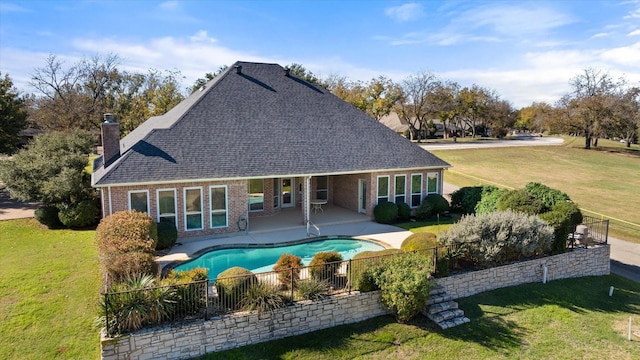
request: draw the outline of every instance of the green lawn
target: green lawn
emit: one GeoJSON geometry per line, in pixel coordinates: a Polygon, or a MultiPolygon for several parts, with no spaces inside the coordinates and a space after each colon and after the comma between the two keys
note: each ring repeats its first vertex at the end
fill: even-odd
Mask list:
{"type": "Polygon", "coordinates": [[[404,325],[395,323],[391,317],[379,317],[363,322],[319,331],[304,335],[207,355],[201,359],[308,359],[312,360],[359,359],[638,359],[640,340],[627,341],[627,326],[630,315],[634,320],[634,329],[640,329],[640,284],[613,275],[553,281],[547,284],[530,284],[488,292],[460,300],[460,306],[471,320],[471,323],[447,330],[440,330],[420,315],[411,323],[404,325]],[[614,296],[608,297],[609,286],[615,286],[614,296]]]}
{"type": "Polygon", "coordinates": [[[635,242],[640,242],[640,184],[640,147],[634,144],[631,149],[626,149],[623,144],[607,140],[600,140],[601,149],[588,151],[578,147],[582,144],[580,138],[567,138],[567,143],[563,146],[520,147],[433,151],[432,152],[454,166],[450,171],[445,172],[445,181],[461,186],[484,184],[495,184],[501,186],[519,188],[532,181],[539,182],[564,191],[584,210],[584,214],[597,217],[604,215],[621,221],[612,220],[611,235],[635,242]]]}
{"type": "Polygon", "coordinates": [[[48,230],[42,227],[33,219],[0,221],[0,359],[99,359],[99,332],[94,325],[100,281],[97,252],[93,244],[94,231],[48,230]]]}

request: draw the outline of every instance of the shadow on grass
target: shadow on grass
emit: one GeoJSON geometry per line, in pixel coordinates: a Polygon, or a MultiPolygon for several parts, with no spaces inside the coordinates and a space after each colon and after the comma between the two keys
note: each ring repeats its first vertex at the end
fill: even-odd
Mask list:
{"type": "Polygon", "coordinates": [[[514,288],[499,289],[471,297],[458,300],[460,307],[470,319],[472,323],[441,332],[443,337],[476,343],[492,349],[513,347],[520,345],[527,334],[525,329],[520,327],[514,323],[504,319],[507,315],[539,307],[553,305],[581,314],[592,312],[619,313],[631,313],[640,314],[640,284],[634,282],[616,275],[578,278],[552,281],[546,284],[539,283],[522,285],[514,288]],[[615,287],[613,296],[609,296],[610,285],[615,287]]]}

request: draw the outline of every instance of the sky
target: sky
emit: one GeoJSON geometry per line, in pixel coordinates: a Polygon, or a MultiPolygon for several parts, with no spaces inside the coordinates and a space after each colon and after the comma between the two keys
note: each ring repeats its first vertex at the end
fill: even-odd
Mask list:
{"type": "Polygon", "coordinates": [[[0,0],[0,73],[9,75],[21,93],[36,93],[28,84],[35,68],[44,67],[47,56],[54,55],[68,66],[82,59],[100,55],[115,54],[120,57],[120,69],[146,73],[150,69],[180,71],[185,89],[207,73],[238,61],[278,63],[283,66],[297,62],[320,77],[339,75],[354,81],[365,81],[383,75],[399,82],[411,75],[421,72],[432,72],[444,81],[455,81],[464,87],[475,84],[493,90],[517,109],[542,100],[551,104],[570,91],[570,80],[590,68],[607,73],[614,79],[624,78],[629,86],[640,86],[640,0],[520,1],[402,1],[384,0],[302,1],[249,0],[187,1],[115,0],[35,1],[0,0]]]}

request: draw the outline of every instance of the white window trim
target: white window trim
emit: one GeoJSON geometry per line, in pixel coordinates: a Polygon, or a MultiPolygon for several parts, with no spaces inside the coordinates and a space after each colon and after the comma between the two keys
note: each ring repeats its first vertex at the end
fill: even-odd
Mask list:
{"type": "MultiPolygon", "coordinates": [[[[173,192],[174,202],[174,211],[173,216],[175,219],[176,225],[176,229],[178,225],[178,216],[177,218],[178,213],[177,208],[178,204],[177,197],[177,193],[175,188],[166,188],[164,189],[157,189],[156,192],[157,214],[157,220],[158,224],[161,220],[160,207],[160,192],[166,192],[171,191],[173,192]]],[[[170,217],[166,215],[165,215],[164,217],[170,217]]]]}
{"type": "Polygon", "coordinates": [[[381,176],[377,176],[376,200],[376,204],[379,204],[379,199],[382,198],[387,198],[387,202],[390,202],[390,176],[388,175],[385,175],[381,176]],[[386,196],[381,196],[379,195],[380,189],[380,180],[381,178],[385,178],[387,179],[387,183],[386,196]]]}
{"type": "Polygon", "coordinates": [[[228,189],[227,185],[216,185],[212,186],[209,186],[209,205],[210,218],[209,220],[211,229],[224,228],[229,227],[229,212],[228,207],[229,209],[228,196],[228,189]],[[217,188],[225,188],[225,207],[224,211],[226,220],[225,219],[226,226],[214,226],[211,222],[211,215],[218,214],[222,212],[221,210],[217,210],[216,209],[214,213],[213,204],[213,199],[211,195],[211,190],[217,188]]]}
{"type": "Polygon", "coordinates": [[[420,197],[420,203],[422,202],[423,192],[423,185],[424,178],[422,173],[412,173],[411,176],[411,180],[410,182],[411,186],[410,191],[411,193],[410,202],[409,204],[411,208],[415,208],[419,207],[419,204],[415,206],[414,207],[413,202],[412,200],[413,196],[419,194],[416,192],[415,194],[413,191],[413,176],[420,176],[420,193],[419,191],[420,197]]]}
{"type": "Polygon", "coordinates": [[[432,194],[437,194],[439,193],[439,189],[440,173],[438,172],[428,172],[427,175],[427,186],[426,191],[427,195],[432,194]],[[435,192],[430,192],[429,189],[429,175],[432,175],[430,174],[435,174],[436,176],[436,187],[435,192]]]}
{"type": "Polygon", "coordinates": [[[394,176],[394,184],[393,189],[394,194],[393,195],[394,203],[396,203],[396,197],[398,196],[395,192],[396,190],[396,186],[398,182],[398,178],[400,177],[404,177],[404,194],[401,195],[405,198],[404,199],[405,204],[407,201],[406,196],[407,198],[407,185],[406,187],[407,180],[407,176],[404,174],[398,174],[394,176]]]}
{"type": "Polygon", "coordinates": [[[149,213],[150,205],[149,191],[147,190],[130,190],[132,191],[128,191],[128,196],[127,194],[128,202],[128,209],[130,213],[132,210],[131,198],[131,194],[138,193],[145,193],[146,195],[146,199],[147,205],[146,203],[147,209],[147,214],[149,213]]]}
{"type": "Polygon", "coordinates": [[[184,223],[184,227],[185,231],[196,231],[204,229],[204,221],[203,217],[204,213],[203,202],[203,187],[185,187],[183,190],[183,203],[184,217],[183,215],[184,223]],[[187,213],[187,205],[186,198],[187,200],[186,194],[188,190],[196,190],[196,189],[200,191],[200,211],[199,213],[201,218],[201,222],[202,226],[199,228],[188,229],[187,215],[193,215],[198,214],[195,212],[187,213]]]}

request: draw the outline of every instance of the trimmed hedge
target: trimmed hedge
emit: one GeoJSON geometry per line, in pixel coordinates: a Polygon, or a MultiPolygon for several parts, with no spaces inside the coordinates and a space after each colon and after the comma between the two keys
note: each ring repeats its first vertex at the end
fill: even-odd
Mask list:
{"type": "Polygon", "coordinates": [[[257,277],[248,269],[240,267],[232,267],[220,273],[217,278],[215,285],[222,306],[232,310],[237,310],[243,307],[241,303],[243,296],[250,287],[258,282],[257,277]]]}
{"type": "Polygon", "coordinates": [[[300,271],[303,265],[301,257],[292,254],[288,254],[284,253],[286,254],[282,254],[274,266],[272,270],[278,272],[278,277],[280,282],[282,286],[286,289],[290,288],[291,285],[299,280],[300,271]]]}
{"type": "Polygon", "coordinates": [[[321,280],[330,280],[334,278],[337,272],[339,267],[342,260],[342,256],[338,252],[334,251],[328,252],[321,252],[317,253],[312,259],[309,265],[310,269],[310,275],[315,278],[321,280]]]}
{"type": "Polygon", "coordinates": [[[450,207],[448,202],[442,195],[438,194],[430,194],[426,196],[418,208],[416,212],[416,217],[421,220],[424,220],[436,215],[449,211],[450,207]]]}
{"type": "Polygon", "coordinates": [[[398,208],[395,203],[389,202],[382,202],[374,207],[374,218],[376,222],[383,224],[394,224],[398,217],[398,208]]]}
{"type": "Polygon", "coordinates": [[[96,222],[97,208],[94,200],[84,200],[75,205],[64,206],[60,207],[58,215],[60,222],[67,227],[72,228],[82,228],[93,224],[96,222]]]}
{"type": "Polygon", "coordinates": [[[430,249],[437,247],[438,244],[437,237],[435,234],[428,232],[422,232],[420,233],[416,233],[409,236],[403,241],[400,248],[404,251],[407,252],[430,249]]]}
{"type": "Polygon", "coordinates": [[[146,213],[121,211],[113,214],[103,219],[96,229],[95,239],[106,285],[123,280],[128,277],[146,274],[153,274],[157,272],[154,266],[153,257],[157,240],[157,226],[154,220],[146,213]]]}
{"type": "Polygon", "coordinates": [[[373,269],[383,261],[383,258],[394,254],[403,253],[402,249],[385,249],[378,251],[367,251],[356,254],[352,259],[352,266],[349,271],[350,277],[350,283],[353,289],[363,292],[367,292],[379,290],[379,287],[377,286],[373,277],[373,269]]]}
{"type": "Polygon", "coordinates": [[[44,206],[35,210],[34,214],[34,218],[40,223],[46,226],[50,229],[57,229],[62,227],[63,225],[58,216],[59,210],[56,206],[44,206]]]}
{"type": "Polygon", "coordinates": [[[411,214],[411,210],[409,204],[402,202],[397,204],[398,212],[398,218],[402,221],[408,221],[410,218],[411,214]]]}
{"type": "Polygon", "coordinates": [[[156,250],[161,250],[168,249],[175,245],[178,237],[177,227],[171,222],[161,222],[157,224],[158,242],[157,240],[156,250]]]}
{"type": "Polygon", "coordinates": [[[570,200],[569,196],[565,193],[556,189],[554,189],[542,184],[534,182],[529,182],[531,183],[526,184],[524,190],[526,191],[541,202],[544,208],[541,212],[545,212],[552,211],[553,207],[557,204],[566,202],[570,200]]]}
{"type": "Polygon", "coordinates": [[[493,212],[497,210],[497,206],[498,200],[509,191],[505,189],[500,189],[493,187],[484,187],[482,193],[481,201],[477,203],[475,209],[475,214],[484,214],[493,212]]]}
{"type": "Polygon", "coordinates": [[[492,186],[473,186],[471,187],[463,187],[457,190],[451,194],[451,209],[456,212],[464,214],[471,214],[475,213],[475,209],[477,204],[479,203],[486,188],[498,189],[492,186]]]}
{"type": "Polygon", "coordinates": [[[499,198],[496,206],[498,210],[512,210],[512,211],[525,213],[531,215],[539,214],[543,212],[544,206],[541,201],[532,196],[530,193],[523,189],[509,191],[499,198]]]}

